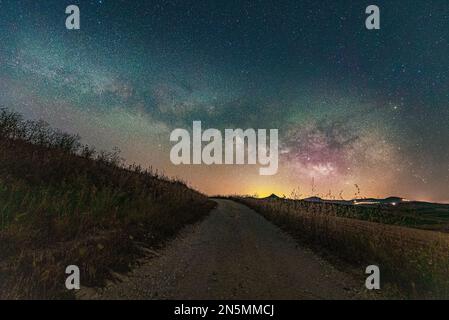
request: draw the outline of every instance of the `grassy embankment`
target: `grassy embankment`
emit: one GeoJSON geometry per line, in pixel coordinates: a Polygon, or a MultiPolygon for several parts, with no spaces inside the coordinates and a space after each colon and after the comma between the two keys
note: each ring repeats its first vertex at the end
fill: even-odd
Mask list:
{"type": "Polygon", "coordinates": [[[42,122],[24,121],[20,115],[1,109],[0,114],[0,298],[72,298],[74,293],[65,290],[66,266],[74,264],[81,269],[81,286],[102,286],[105,280],[113,278],[113,272],[127,271],[145,253],[142,248],[158,246],[171,237],[185,225],[197,221],[206,215],[214,205],[207,197],[189,188],[182,182],[169,179],[150,169],[144,170],[138,166],[124,167],[117,153],[96,152],[89,147],[80,143],[78,137],[53,130],[42,122]]]}
{"type": "Polygon", "coordinates": [[[298,200],[272,199],[235,198],[237,200],[256,210],[265,217],[291,234],[300,241],[318,250],[324,250],[328,255],[335,256],[352,264],[363,274],[365,267],[372,264],[380,266],[382,284],[387,283],[398,289],[401,295],[410,298],[449,298],[449,234],[394,225],[391,223],[406,225],[411,221],[389,216],[383,218],[381,209],[377,214],[375,209],[350,206],[320,203],[310,203],[298,200]],[[365,217],[364,221],[353,217],[365,217]],[[368,214],[372,215],[370,220],[368,214]]]}

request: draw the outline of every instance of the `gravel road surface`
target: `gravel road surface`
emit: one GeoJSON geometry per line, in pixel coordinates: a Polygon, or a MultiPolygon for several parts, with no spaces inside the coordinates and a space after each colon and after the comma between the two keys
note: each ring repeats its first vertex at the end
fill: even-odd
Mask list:
{"type": "Polygon", "coordinates": [[[165,247],[157,252],[157,256],[147,259],[144,263],[122,278],[121,282],[111,283],[102,290],[81,289],[79,297],[93,299],[355,299],[363,285],[348,274],[341,272],[309,250],[298,245],[291,237],[257,213],[243,205],[229,200],[216,199],[218,205],[207,218],[197,224],[186,227],[177,238],[168,243],[165,247]]]}

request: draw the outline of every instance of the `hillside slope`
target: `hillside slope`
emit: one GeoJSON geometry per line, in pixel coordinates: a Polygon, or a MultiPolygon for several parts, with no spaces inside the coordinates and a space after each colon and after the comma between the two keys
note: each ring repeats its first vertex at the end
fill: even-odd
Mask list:
{"type": "Polygon", "coordinates": [[[25,121],[17,114],[2,109],[0,113],[0,298],[61,298],[74,296],[65,287],[65,267],[73,264],[79,266],[83,285],[95,286],[102,285],[105,279],[112,277],[113,272],[127,270],[143,253],[141,248],[161,245],[163,241],[171,237],[185,225],[196,221],[206,215],[215,204],[205,196],[189,188],[182,182],[169,179],[150,169],[145,170],[135,165],[124,167],[117,153],[96,152],[91,148],[80,143],[78,137],[53,130],[42,122],[25,121]]]}

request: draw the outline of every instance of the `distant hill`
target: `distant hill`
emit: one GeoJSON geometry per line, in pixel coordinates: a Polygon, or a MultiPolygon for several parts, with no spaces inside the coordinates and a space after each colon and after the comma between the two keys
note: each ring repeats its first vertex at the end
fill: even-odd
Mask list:
{"type": "Polygon", "coordinates": [[[266,197],[262,198],[259,199],[274,199],[272,200],[278,199],[282,199],[282,198],[273,193],[272,194],[266,197]]]}
{"type": "Polygon", "coordinates": [[[322,199],[322,198],[314,196],[315,197],[310,197],[303,199],[304,201],[313,202],[320,202],[327,201],[322,199]]]}
{"type": "MultiPolygon", "coordinates": [[[[432,203],[428,202],[416,201],[411,201],[401,197],[395,196],[391,196],[384,198],[357,198],[348,200],[344,200],[324,199],[317,196],[300,199],[302,201],[316,203],[340,204],[343,205],[371,206],[400,207],[406,209],[426,209],[433,208],[431,209],[439,208],[445,212],[449,209],[449,204],[432,203]]],[[[286,199],[273,193],[269,196],[262,198],[258,198],[262,200],[265,199],[273,200],[280,199],[286,199]]]]}

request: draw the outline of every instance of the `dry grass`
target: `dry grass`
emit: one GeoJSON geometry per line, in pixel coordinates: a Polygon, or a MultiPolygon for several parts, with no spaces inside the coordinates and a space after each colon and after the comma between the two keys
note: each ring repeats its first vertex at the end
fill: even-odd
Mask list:
{"type": "Polygon", "coordinates": [[[314,247],[323,249],[353,264],[362,270],[370,264],[378,265],[381,271],[382,279],[397,286],[409,298],[449,298],[449,235],[444,233],[416,229],[342,217],[331,211],[336,206],[326,206],[297,200],[240,198],[238,200],[252,208],[302,241],[314,247]]]}

